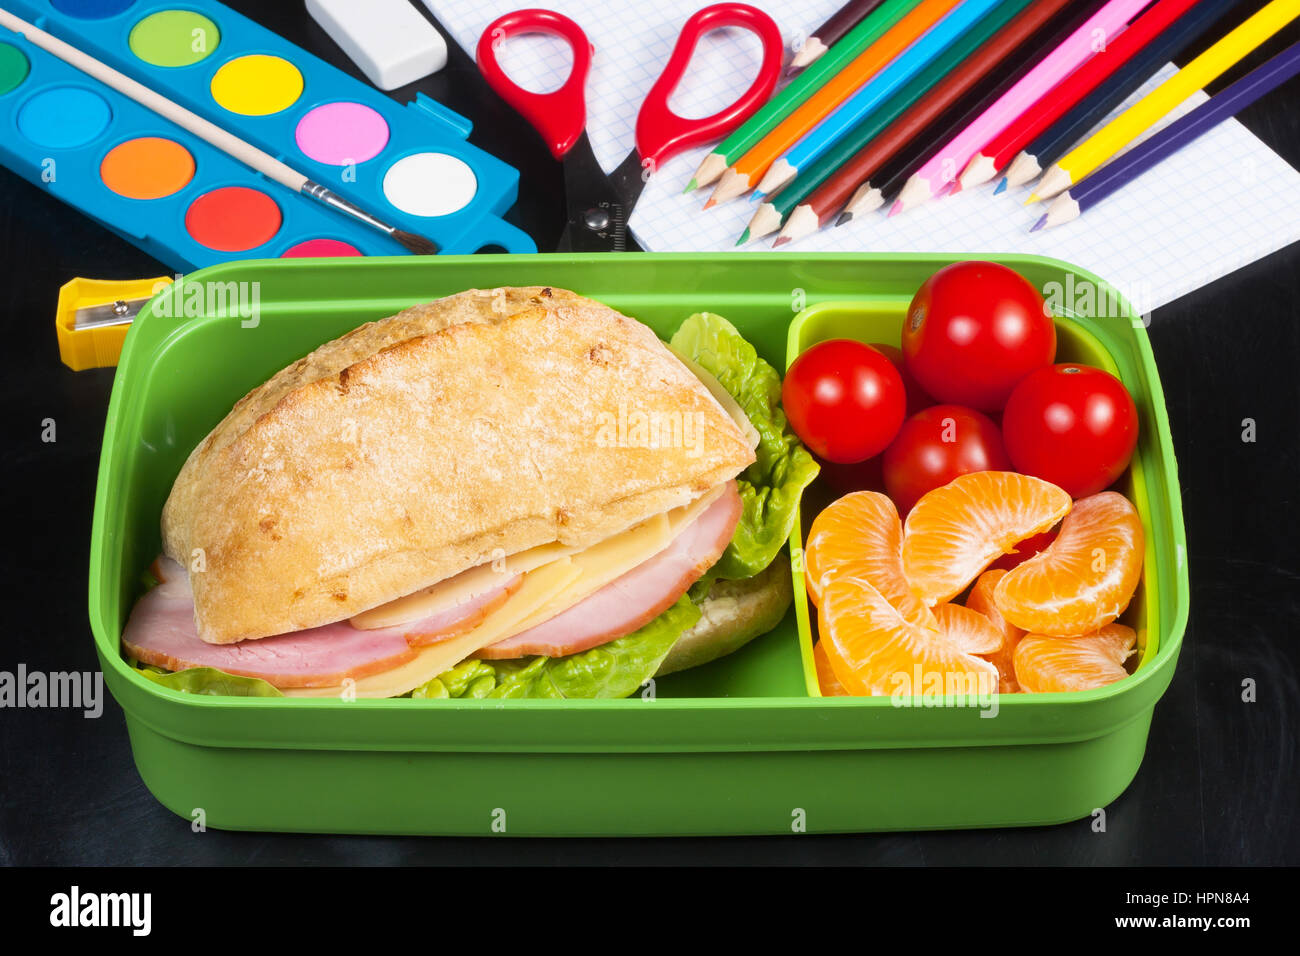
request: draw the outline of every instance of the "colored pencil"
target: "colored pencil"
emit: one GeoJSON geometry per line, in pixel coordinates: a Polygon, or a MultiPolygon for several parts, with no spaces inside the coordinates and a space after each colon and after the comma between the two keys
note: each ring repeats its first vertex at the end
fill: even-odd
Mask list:
{"type": "Polygon", "coordinates": [[[1051,49],[1087,19],[1106,0],[1095,0],[1090,4],[1072,3],[1052,18],[1032,40],[1016,50],[994,72],[994,82],[977,88],[923,130],[914,140],[886,163],[855,191],[836,222],[838,226],[895,200],[910,179],[929,159],[940,145],[986,110],[1036,65],[1043,49],[1051,49]],[[1049,42],[1036,42],[1045,37],[1049,42]]]}
{"type": "Polygon", "coordinates": [[[883,0],[850,0],[817,28],[816,28],[795,54],[787,68],[787,76],[793,75],[812,63],[825,53],[876,8],[883,0]]]}
{"type": "MultiPolygon", "coordinates": [[[[1004,0],[997,8],[959,39],[942,58],[933,61],[881,107],[865,119],[817,160],[801,170],[797,178],[773,200],[761,203],[750,225],[737,244],[762,237],[779,226],[795,206],[871,144],[888,143],[899,138],[898,128],[915,130],[925,119],[895,122],[902,117],[910,117],[923,99],[939,96],[932,109],[935,114],[974,83],[1016,43],[1029,34],[1015,17],[1031,5],[1031,0],[1004,0]]],[[[1053,0],[1038,6],[1059,8],[1069,0],[1053,0]]]]}
{"type": "Polygon", "coordinates": [[[1008,165],[1021,148],[1063,115],[1164,31],[1198,1],[1196,0],[1159,0],[1100,52],[1090,58],[1058,85],[982,147],[969,162],[959,179],[960,187],[964,189],[986,182],[1008,165]]]}
{"type": "Polygon", "coordinates": [[[994,193],[1000,193],[1012,186],[1019,186],[1036,178],[1045,166],[1055,162],[1170,61],[1178,56],[1236,4],[1238,0],[1202,0],[1191,11],[1139,52],[1124,66],[1023,149],[1011,163],[994,193]]]}
{"type": "Polygon", "coordinates": [[[1044,58],[996,103],[943,146],[917,173],[901,194],[891,210],[891,216],[928,201],[952,184],[977,149],[1008,125],[1042,96],[1092,56],[1097,37],[1115,37],[1150,0],[1110,0],[1063,42],[1047,53],[1044,58]]]}
{"type": "Polygon", "coordinates": [[[771,165],[757,187],[759,193],[772,193],[794,178],[801,168],[814,162],[934,60],[943,56],[951,66],[957,59],[948,52],[966,33],[979,25],[1002,0],[965,0],[936,24],[807,133],[771,165]]]}
{"type": "Polygon", "coordinates": [[[752,188],[775,160],[799,138],[887,65],[962,0],[923,0],[876,41],[727,169],[720,178],[705,208],[733,199],[752,188]]]}
{"type": "Polygon", "coordinates": [[[906,182],[954,132],[971,122],[1017,83],[1041,59],[1041,50],[1052,48],[1087,20],[1105,0],[1060,4],[1041,1],[1010,25],[1005,32],[1014,36],[1016,43],[983,78],[935,115],[931,112],[917,121],[907,133],[906,142],[888,157],[856,170],[856,181],[837,182],[834,206],[825,196],[818,196],[820,221],[824,224],[836,211],[841,212],[835,224],[841,225],[896,198],[906,182]]]}
{"type": "Polygon", "coordinates": [[[385,233],[416,255],[433,255],[441,249],[432,239],[392,226],[228,130],[215,124],[76,47],[23,20],[6,9],[0,8],[0,28],[22,35],[32,44],[206,142],[227,155],[290,190],[331,208],[377,231],[385,233]]]}
{"type": "Polygon", "coordinates": [[[1195,92],[1215,79],[1287,25],[1300,16],[1300,0],[1272,0],[1151,93],[1051,166],[1043,176],[1027,204],[1059,194],[1103,164],[1195,92]]]}
{"type": "Polygon", "coordinates": [[[1132,181],[1257,100],[1300,73],[1300,43],[1295,43],[1189,113],[1085,179],[1077,186],[1059,195],[1032,230],[1055,226],[1073,220],[1132,181]]]}
{"type": "Polygon", "coordinates": [[[856,27],[827,55],[805,70],[707,155],[687,186],[685,192],[711,184],[736,160],[751,148],[867,48],[917,4],[918,0],[888,0],[856,27]]]}
{"type": "MultiPolygon", "coordinates": [[[[823,226],[844,209],[856,191],[872,192],[871,179],[903,163],[914,170],[964,118],[971,118],[1001,95],[1032,64],[1035,42],[1057,33],[1068,34],[1082,21],[1067,7],[1076,6],[1069,0],[1036,0],[936,84],[926,95],[846,162],[789,213],[780,237],[790,242],[823,226]]],[[[844,222],[852,218],[852,213],[845,213],[844,222]]],[[[1002,8],[990,16],[1001,16],[1002,8]]]]}

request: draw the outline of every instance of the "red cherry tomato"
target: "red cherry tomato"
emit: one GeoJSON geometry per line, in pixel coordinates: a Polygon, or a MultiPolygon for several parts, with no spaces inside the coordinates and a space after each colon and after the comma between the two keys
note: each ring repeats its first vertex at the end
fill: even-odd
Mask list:
{"type": "Polygon", "coordinates": [[[1004,411],[1003,424],[1007,452],[1018,471],[1053,482],[1076,498],[1094,494],[1110,486],[1127,468],[1138,439],[1138,415],[1133,400],[1119,379],[1100,369],[1067,363],[1050,366],[1028,376],[1013,392],[1004,411]]]}
{"type": "Polygon", "coordinates": [[[845,464],[864,461],[884,450],[897,432],[905,414],[904,388],[900,375],[887,358],[876,350],[856,340],[840,339],[819,343],[802,353],[789,368],[782,389],[783,406],[793,429],[815,454],[830,461],[845,464]]]}
{"type": "Polygon", "coordinates": [[[1011,464],[996,425],[986,416],[972,409],[956,405],[936,405],[907,419],[883,456],[883,476],[886,489],[901,514],[905,514],[925,493],[967,473],[989,470],[1010,470],[1011,464]]]}
{"type": "Polygon", "coordinates": [[[903,352],[899,347],[882,343],[871,343],[871,347],[885,355],[900,373],[906,395],[906,415],[910,416],[936,403],[921,387],[907,368],[903,352]]]}
{"type": "Polygon", "coordinates": [[[1013,388],[1029,373],[1054,361],[1056,346],[1055,326],[1037,289],[1022,276],[1005,266],[977,260],[948,265],[929,278],[914,296],[903,327],[902,346],[908,368],[922,388],[940,402],[962,404],[988,413],[1002,409],[1013,388]]]}
{"type": "Polygon", "coordinates": [[[1042,551],[1055,540],[1058,531],[1054,529],[1030,537],[1017,543],[1013,552],[1005,554],[990,565],[990,569],[1012,570],[1020,564],[1035,556],[1042,551]]]}

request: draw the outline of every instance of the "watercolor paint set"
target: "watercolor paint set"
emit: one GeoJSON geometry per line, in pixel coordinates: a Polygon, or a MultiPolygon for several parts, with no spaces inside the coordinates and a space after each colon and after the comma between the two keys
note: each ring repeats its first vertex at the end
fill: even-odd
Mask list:
{"type": "MultiPolygon", "coordinates": [[[[404,106],[213,0],[188,0],[182,4],[136,0],[2,0],[11,12],[282,161],[351,202],[402,229],[427,236],[448,254],[495,248],[512,253],[537,251],[530,236],[500,218],[517,197],[518,171],[465,141],[472,124],[424,95],[404,106]]],[[[233,259],[401,254],[406,251],[397,241],[267,178],[123,94],[9,31],[0,29],[0,162],[178,270],[190,270],[233,259]]]]}

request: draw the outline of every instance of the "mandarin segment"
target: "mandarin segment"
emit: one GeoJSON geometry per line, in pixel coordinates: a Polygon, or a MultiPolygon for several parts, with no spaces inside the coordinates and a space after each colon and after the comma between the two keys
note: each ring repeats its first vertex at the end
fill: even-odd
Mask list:
{"type": "Polygon", "coordinates": [[[858,491],[839,498],[820,513],[811,526],[804,552],[805,581],[814,604],[820,606],[822,588],[831,577],[849,575],[868,581],[913,625],[929,629],[937,628],[933,615],[912,591],[903,572],[902,553],[902,527],[894,504],[886,495],[870,491],[858,491]]]}
{"type": "Polygon", "coordinates": [[[994,652],[981,655],[995,665],[999,672],[999,692],[1004,693],[1016,693],[1019,689],[1014,673],[1013,656],[1016,647],[1026,632],[1005,620],[996,606],[993,597],[996,586],[1008,572],[1003,569],[992,569],[980,575],[967,598],[964,606],[985,616],[1000,635],[1000,645],[994,652]]]}
{"type": "Polygon", "coordinates": [[[1124,664],[1136,649],[1136,634],[1133,629],[1113,622],[1093,634],[1076,637],[1052,637],[1039,634],[1028,634],[1019,643],[1014,654],[1014,667],[1017,680],[1022,690],[1031,693],[1063,692],[1093,689],[1108,685],[1129,676],[1124,664]]]}
{"type": "Polygon", "coordinates": [[[997,671],[993,665],[963,650],[942,632],[912,626],[867,580],[843,575],[826,579],[819,611],[819,630],[832,671],[850,694],[863,696],[896,694],[919,695],[936,681],[940,687],[955,688],[954,693],[987,693],[997,686],[997,671]]]}
{"type": "Polygon", "coordinates": [[[909,514],[904,529],[903,564],[906,579],[923,602],[930,606],[947,601],[965,589],[991,562],[1014,548],[1021,540],[1050,529],[1071,509],[1071,498],[1061,489],[1047,481],[1011,472],[986,471],[964,475],[922,497],[909,514]]]}
{"type": "Polygon", "coordinates": [[[848,696],[849,692],[835,675],[825,651],[823,643],[819,641],[813,646],[813,655],[819,687],[824,697],[837,696],[848,696]]]}
{"type": "Polygon", "coordinates": [[[1105,492],[1079,500],[1064,521],[1057,539],[1044,551],[1007,574],[997,585],[993,598],[1003,617],[1016,626],[1033,633],[1066,636],[1089,635],[1114,620],[1126,609],[1140,581],[1144,556],[1144,535],[1140,517],[1132,504],[1121,493],[1105,492]]]}
{"type": "Polygon", "coordinates": [[[933,609],[941,631],[949,641],[966,653],[985,657],[999,650],[1003,644],[1002,634],[987,617],[980,613],[958,604],[943,604],[933,609]]]}

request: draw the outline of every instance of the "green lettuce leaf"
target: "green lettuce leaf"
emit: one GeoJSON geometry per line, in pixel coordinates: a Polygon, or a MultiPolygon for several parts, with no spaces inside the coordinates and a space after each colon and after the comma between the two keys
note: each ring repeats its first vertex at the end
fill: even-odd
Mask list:
{"type": "Polygon", "coordinates": [[[199,667],[173,672],[149,665],[128,661],[131,666],[144,677],[170,689],[196,694],[214,696],[275,697],[284,696],[280,690],[268,682],[260,679],[232,675],[212,667],[199,667]]]}
{"type": "Polygon", "coordinates": [[[779,374],[727,320],[713,313],[698,313],[688,318],[669,341],[674,350],[687,356],[715,377],[742,407],[760,437],[755,462],[739,477],[738,484],[744,507],[742,517],[727,551],[695,589],[706,588],[714,578],[737,580],[749,577],[768,567],[790,535],[802,492],[818,474],[819,466],[792,431],[780,406],[781,382],[779,374]]]}
{"type": "Polygon", "coordinates": [[[699,620],[702,612],[687,596],[683,595],[674,605],[637,631],[590,650],[559,658],[534,657],[505,661],[470,660],[458,665],[411,692],[412,698],[623,698],[632,695],[653,676],[679,637],[699,620]]]}
{"type": "Polygon", "coordinates": [[[496,684],[493,668],[489,662],[472,659],[468,659],[436,677],[412,691],[407,696],[418,699],[475,698],[486,697],[496,684]]]}

